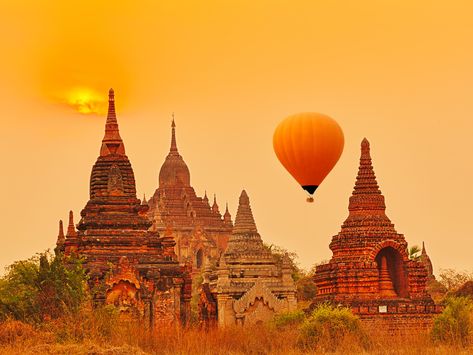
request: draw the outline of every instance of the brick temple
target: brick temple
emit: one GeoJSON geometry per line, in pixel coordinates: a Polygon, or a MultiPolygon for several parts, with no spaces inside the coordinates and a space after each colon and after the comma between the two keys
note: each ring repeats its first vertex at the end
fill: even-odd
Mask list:
{"type": "Polygon", "coordinates": [[[314,278],[317,288],[315,304],[326,301],[347,306],[365,322],[369,324],[375,323],[379,328],[392,333],[412,329],[425,329],[431,325],[433,317],[439,312],[439,307],[435,305],[431,297],[426,290],[426,283],[432,272],[431,265],[429,271],[425,266],[427,256],[424,248],[422,261],[410,260],[407,251],[407,243],[403,235],[398,233],[385,212],[385,200],[379,188],[372,165],[369,141],[364,139],[361,145],[360,165],[353,193],[349,201],[349,215],[343,224],[340,232],[332,238],[330,245],[333,255],[329,263],[317,266],[314,278]]]}
{"type": "Polygon", "coordinates": [[[208,266],[205,273],[199,305],[201,319],[208,324],[216,323],[220,326],[235,325],[256,324],[268,321],[277,313],[295,310],[297,305],[295,285],[292,276],[293,269],[286,255],[278,262],[270,251],[264,247],[262,239],[257,230],[247,193],[243,190],[240,197],[234,228],[225,252],[221,257],[217,266],[212,269],[208,266]]]}
{"type": "Polygon", "coordinates": [[[424,241],[422,244],[422,248],[420,258],[419,256],[419,261],[423,264],[427,271],[427,280],[428,282],[435,281],[435,276],[433,272],[433,266],[430,258],[427,253],[424,241]]]}
{"type": "Polygon", "coordinates": [[[178,150],[176,139],[176,126],[173,118],[171,130],[171,140],[170,151],[159,171],[159,186],[147,203],[149,207],[148,215],[152,222],[152,230],[172,237],[176,241],[175,249],[178,259],[181,263],[191,263],[195,274],[200,273],[209,262],[216,262],[225,249],[233,227],[228,205],[222,217],[214,194],[212,207],[206,194],[202,197],[197,196],[195,191],[190,182],[190,170],[178,150]]]}
{"type": "Polygon", "coordinates": [[[190,313],[191,283],[190,269],[184,266],[180,266],[174,250],[175,244],[173,237],[150,229],[152,224],[147,215],[149,207],[137,198],[133,169],[125,152],[125,147],[120,135],[115,110],[114,93],[112,88],[109,92],[109,104],[104,136],[98,158],[92,169],[90,181],[90,198],[83,210],[76,231],[71,211],[66,236],[62,230],[62,221],[57,242],[57,250],[63,252],[66,256],[75,253],[86,259],[84,265],[89,276],[89,285],[94,295],[94,301],[98,304],[112,304],[119,308],[123,317],[128,318],[139,319],[153,327],[163,323],[185,322],[190,313]]]}

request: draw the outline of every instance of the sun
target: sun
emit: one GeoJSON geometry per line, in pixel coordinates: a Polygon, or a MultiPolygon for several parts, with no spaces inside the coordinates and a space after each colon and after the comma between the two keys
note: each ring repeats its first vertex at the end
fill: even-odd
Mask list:
{"type": "Polygon", "coordinates": [[[103,95],[101,95],[96,91],[90,88],[78,87],[65,91],[62,95],[61,101],[65,104],[71,107],[78,112],[82,114],[104,114],[106,111],[106,97],[103,95]]]}

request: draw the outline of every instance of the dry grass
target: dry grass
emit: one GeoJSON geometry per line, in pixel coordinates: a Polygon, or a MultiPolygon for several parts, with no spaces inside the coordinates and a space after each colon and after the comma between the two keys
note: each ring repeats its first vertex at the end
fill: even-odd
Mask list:
{"type": "MultiPolygon", "coordinates": [[[[232,327],[221,329],[213,329],[166,327],[154,332],[144,331],[139,325],[130,323],[121,324],[111,317],[102,315],[98,316],[88,313],[43,324],[38,328],[16,321],[6,321],[0,325],[0,354],[122,354],[191,354],[195,355],[232,354],[323,354],[331,339],[325,339],[315,348],[303,348],[299,338],[300,334],[297,328],[279,329],[270,326],[248,327],[232,327]]],[[[388,337],[369,332],[369,346],[362,347],[359,340],[348,335],[343,338],[334,354],[404,354],[408,355],[429,354],[473,354],[473,347],[465,348],[433,344],[428,334],[418,334],[407,337],[388,337]]]]}

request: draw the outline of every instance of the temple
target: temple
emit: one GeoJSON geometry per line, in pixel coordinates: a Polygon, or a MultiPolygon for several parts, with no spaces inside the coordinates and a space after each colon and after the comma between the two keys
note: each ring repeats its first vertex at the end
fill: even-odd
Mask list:
{"type": "Polygon", "coordinates": [[[422,249],[421,254],[419,258],[419,261],[423,264],[427,271],[427,278],[428,282],[431,281],[435,280],[435,276],[433,272],[433,266],[431,260],[426,251],[425,244],[423,241],[422,245],[422,249]]]}
{"type": "Polygon", "coordinates": [[[431,325],[433,316],[440,311],[426,290],[428,271],[422,262],[410,260],[407,253],[407,242],[402,234],[398,234],[390,220],[385,213],[385,200],[379,188],[372,165],[369,141],[364,139],[361,145],[361,156],[359,169],[353,193],[349,202],[349,214],[338,235],[334,236],[330,245],[333,255],[329,263],[317,266],[314,278],[317,288],[314,304],[327,301],[347,306],[365,322],[375,324],[389,332],[402,332],[411,329],[424,329],[431,325]]]}
{"type": "Polygon", "coordinates": [[[149,230],[152,224],[147,215],[149,207],[137,198],[133,169],[125,153],[125,147],[120,135],[115,110],[114,90],[110,89],[108,113],[99,157],[92,169],[90,181],[90,198],[83,210],[76,231],[71,210],[66,236],[64,236],[61,220],[57,244],[57,250],[67,255],[77,254],[85,259],[84,265],[89,276],[89,286],[94,295],[94,302],[98,304],[112,304],[118,307],[122,316],[141,320],[150,326],[155,327],[163,323],[184,322],[188,319],[190,310],[191,284],[190,267],[179,265],[174,249],[175,243],[172,237],[165,234],[161,235],[156,231],[149,230]]]}
{"type": "Polygon", "coordinates": [[[255,224],[247,193],[243,190],[240,197],[234,228],[225,252],[221,257],[218,264],[213,269],[208,265],[204,274],[204,280],[199,304],[201,320],[209,324],[216,323],[220,326],[240,324],[257,324],[271,319],[275,314],[296,309],[296,291],[292,275],[292,268],[287,256],[278,262],[269,250],[264,246],[255,224]]]}
{"type": "Polygon", "coordinates": [[[222,217],[214,194],[212,207],[206,194],[202,197],[198,197],[190,182],[190,173],[187,165],[178,151],[176,139],[176,126],[173,118],[171,129],[171,139],[170,150],[159,172],[159,186],[147,203],[149,207],[148,216],[152,222],[151,230],[166,234],[175,240],[175,252],[181,264],[186,263],[192,264],[194,275],[198,275],[209,262],[216,262],[225,249],[229,238],[232,232],[233,224],[227,207],[222,217]]]}

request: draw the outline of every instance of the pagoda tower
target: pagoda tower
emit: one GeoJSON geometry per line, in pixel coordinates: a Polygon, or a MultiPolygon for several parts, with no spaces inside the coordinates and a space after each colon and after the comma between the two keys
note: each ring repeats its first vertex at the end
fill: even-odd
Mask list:
{"type": "Polygon", "coordinates": [[[433,273],[433,266],[431,260],[426,251],[425,244],[423,241],[422,245],[422,249],[421,254],[419,259],[423,264],[425,267],[427,271],[428,279],[428,281],[432,281],[435,280],[435,277],[433,273]]]}
{"type": "Polygon", "coordinates": [[[372,165],[369,142],[366,138],[362,141],[360,164],[353,193],[349,201],[349,214],[337,235],[333,237],[330,245],[333,255],[329,263],[317,266],[314,278],[317,288],[315,304],[327,301],[347,306],[365,322],[382,321],[386,330],[392,332],[429,327],[433,317],[439,310],[426,290],[427,271],[423,263],[410,260],[407,253],[407,243],[403,235],[398,233],[385,212],[385,200],[379,188],[372,165]]]}
{"type": "Polygon", "coordinates": [[[151,230],[161,233],[168,231],[175,242],[175,251],[181,264],[188,262],[192,265],[194,275],[198,276],[208,263],[216,262],[225,249],[233,227],[231,217],[227,207],[224,216],[221,215],[215,194],[211,207],[206,193],[203,197],[198,197],[190,182],[190,170],[178,150],[176,136],[176,125],[173,117],[171,128],[171,140],[170,149],[160,169],[159,176],[159,186],[148,202],[149,207],[148,216],[153,222],[151,230]]]}
{"type": "Polygon", "coordinates": [[[96,293],[94,301],[100,304],[113,304],[119,308],[122,315],[147,322],[152,326],[165,322],[185,321],[188,316],[191,286],[190,274],[186,268],[179,265],[174,252],[174,239],[154,231],[148,231],[152,224],[147,215],[149,207],[137,198],[133,169],[125,152],[125,147],[120,135],[115,110],[114,90],[110,89],[108,112],[105,127],[105,133],[98,158],[92,169],[90,181],[90,198],[81,213],[81,218],[76,229],[74,225],[72,211],[70,212],[69,225],[64,239],[61,224],[57,248],[66,255],[77,254],[85,258],[85,267],[89,275],[91,289],[104,290],[96,293]]]}
{"type": "Polygon", "coordinates": [[[256,227],[247,193],[243,190],[239,199],[239,205],[232,234],[225,252],[221,257],[218,264],[213,270],[209,266],[206,270],[199,304],[201,319],[209,323],[217,322],[220,326],[240,324],[253,324],[270,320],[276,313],[295,310],[297,305],[295,284],[292,278],[292,268],[287,256],[278,262],[269,250],[265,247],[256,227]]]}

